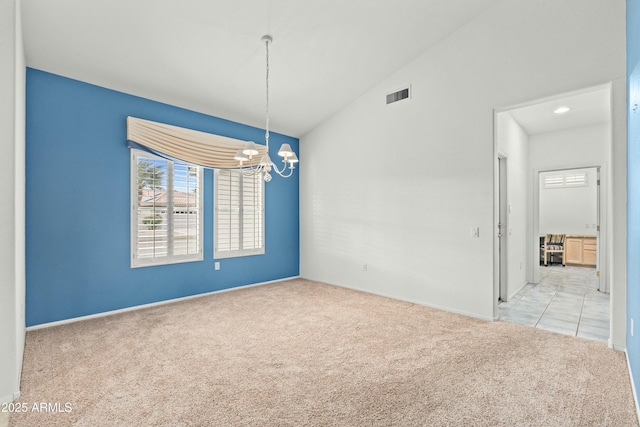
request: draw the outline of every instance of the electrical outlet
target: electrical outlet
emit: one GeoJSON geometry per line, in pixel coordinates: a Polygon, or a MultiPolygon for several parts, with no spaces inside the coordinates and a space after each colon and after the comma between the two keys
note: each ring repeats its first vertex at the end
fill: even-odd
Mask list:
{"type": "Polygon", "coordinates": [[[220,262],[215,262],[214,267],[214,269],[217,270],[215,271],[220,270],[220,262]]]}
{"type": "Polygon", "coordinates": [[[367,263],[363,264],[362,268],[363,269],[361,270],[366,272],[368,268],[367,264],[365,264],[367,263]]]}

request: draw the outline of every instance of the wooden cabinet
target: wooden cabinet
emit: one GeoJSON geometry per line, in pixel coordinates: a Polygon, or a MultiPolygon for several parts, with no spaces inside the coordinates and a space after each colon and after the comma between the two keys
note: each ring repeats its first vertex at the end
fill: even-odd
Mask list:
{"type": "Polygon", "coordinates": [[[565,264],[582,264],[582,238],[566,237],[565,240],[565,264]]]}
{"type": "Polygon", "coordinates": [[[584,238],[583,241],[583,264],[586,265],[595,266],[597,262],[596,261],[597,257],[596,256],[596,238],[584,238]]]}
{"type": "Polygon", "coordinates": [[[565,263],[568,264],[590,266],[596,266],[597,252],[596,237],[586,236],[567,236],[565,239],[565,263]]]}

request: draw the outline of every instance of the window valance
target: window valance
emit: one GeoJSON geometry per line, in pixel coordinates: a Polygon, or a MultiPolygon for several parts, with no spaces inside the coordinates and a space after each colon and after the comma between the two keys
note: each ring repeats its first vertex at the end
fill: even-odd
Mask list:
{"type": "MultiPolygon", "coordinates": [[[[194,130],[127,116],[127,140],[163,157],[180,160],[185,162],[210,168],[223,169],[238,168],[238,163],[234,158],[235,153],[244,148],[246,141],[236,139],[194,130]]],[[[255,144],[260,154],[253,158],[252,164],[258,164],[263,154],[267,154],[265,145],[255,144]]]]}

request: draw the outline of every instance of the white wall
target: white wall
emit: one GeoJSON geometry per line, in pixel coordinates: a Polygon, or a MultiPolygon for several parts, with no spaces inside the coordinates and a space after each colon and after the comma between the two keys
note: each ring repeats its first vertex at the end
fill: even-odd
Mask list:
{"type": "Polygon", "coordinates": [[[552,234],[558,234],[594,236],[597,234],[598,211],[597,168],[575,169],[540,173],[539,216],[539,235],[552,234]],[[584,173],[587,177],[587,182],[585,186],[545,188],[544,183],[545,177],[565,174],[584,173]]]}
{"type": "MultiPolygon", "coordinates": [[[[360,97],[355,102],[301,139],[301,158],[301,274],[305,277],[489,319],[493,318],[493,288],[494,110],[614,80],[624,89],[625,62],[625,0],[504,0],[448,37],[360,97]],[[385,93],[412,83],[413,99],[386,107],[385,93]],[[471,227],[480,227],[480,238],[471,238],[471,227]]],[[[624,97],[616,97],[614,113],[624,114],[624,97]]],[[[624,147],[624,121],[613,143],[624,147]]]]}
{"type": "Polygon", "coordinates": [[[527,240],[528,236],[527,219],[531,213],[528,209],[527,196],[529,173],[529,166],[528,151],[529,139],[527,134],[508,112],[497,113],[497,127],[496,132],[498,153],[507,157],[507,203],[509,207],[507,211],[507,219],[504,230],[507,241],[507,275],[506,292],[507,300],[514,296],[528,281],[527,274],[527,240]]]}
{"type": "Polygon", "coordinates": [[[0,145],[3,154],[0,158],[0,193],[3,202],[0,206],[0,402],[9,402],[18,396],[25,332],[24,304],[25,286],[24,250],[25,246],[24,228],[25,214],[25,168],[24,164],[25,130],[25,65],[21,33],[19,5],[16,0],[0,0],[0,145]]]}
{"type": "Polygon", "coordinates": [[[611,139],[611,124],[602,123],[593,125],[569,129],[562,131],[539,134],[530,136],[529,153],[531,167],[535,170],[557,170],[582,164],[599,164],[608,160],[609,156],[607,151],[608,143],[611,139]]]}

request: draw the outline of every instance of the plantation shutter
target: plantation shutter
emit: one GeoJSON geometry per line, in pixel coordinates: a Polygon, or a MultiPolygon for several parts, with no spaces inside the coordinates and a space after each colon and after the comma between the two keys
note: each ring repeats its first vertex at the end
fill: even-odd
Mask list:
{"type": "Polygon", "coordinates": [[[247,174],[237,170],[215,170],[215,239],[214,254],[215,258],[220,258],[259,254],[264,253],[264,182],[261,174],[247,174]]]}
{"type": "Polygon", "coordinates": [[[254,174],[247,176],[243,175],[243,186],[242,197],[243,205],[242,228],[243,249],[247,250],[252,249],[258,249],[262,248],[263,242],[262,230],[263,220],[263,205],[262,196],[263,180],[261,174],[254,174]]]}
{"type": "Polygon", "coordinates": [[[566,174],[565,177],[565,184],[568,186],[585,186],[588,184],[587,181],[587,174],[583,172],[581,173],[574,173],[566,174]]]}
{"type": "Polygon", "coordinates": [[[201,180],[202,169],[196,166],[179,163],[174,163],[173,174],[173,187],[172,202],[173,212],[172,212],[173,251],[174,255],[188,255],[198,253],[200,249],[201,245],[200,237],[202,233],[200,231],[201,224],[200,193],[201,190],[198,185],[201,180]]]}
{"type": "Polygon", "coordinates": [[[548,175],[544,177],[544,186],[545,188],[549,188],[562,187],[564,184],[564,180],[563,175],[548,175]]]}
{"type": "Polygon", "coordinates": [[[236,251],[241,249],[240,242],[241,225],[240,216],[240,200],[241,174],[228,170],[221,170],[217,172],[217,200],[216,209],[218,214],[217,221],[217,235],[216,246],[218,250],[223,252],[236,251]]]}
{"type": "Polygon", "coordinates": [[[543,183],[545,188],[556,188],[577,187],[588,186],[588,176],[586,172],[570,172],[572,173],[553,174],[545,175],[543,183]]]}
{"type": "Polygon", "coordinates": [[[202,259],[202,167],[171,161],[135,149],[132,153],[133,170],[132,186],[132,267],[202,259]]]}
{"type": "Polygon", "coordinates": [[[137,198],[136,215],[137,221],[134,259],[139,260],[146,259],[151,260],[169,256],[169,228],[168,207],[169,203],[167,187],[171,172],[171,164],[167,160],[155,158],[136,157],[137,167],[137,198]],[[162,172],[164,179],[159,178],[158,170],[162,172]]]}

